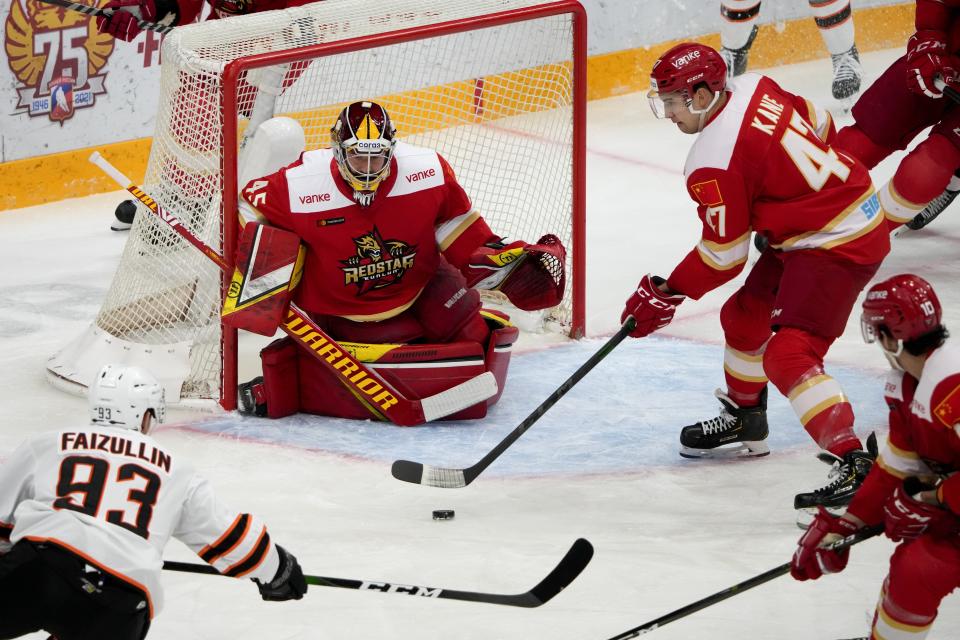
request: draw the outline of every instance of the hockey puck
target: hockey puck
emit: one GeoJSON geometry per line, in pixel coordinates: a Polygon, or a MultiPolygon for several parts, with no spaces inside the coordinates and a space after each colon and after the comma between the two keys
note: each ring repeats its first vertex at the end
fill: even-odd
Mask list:
{"type": "Polygon", "coordinates": [[[431,513],[434,520],[451,520],[454,518],[455,514],[454,510],[435,510],[431,513]]]}

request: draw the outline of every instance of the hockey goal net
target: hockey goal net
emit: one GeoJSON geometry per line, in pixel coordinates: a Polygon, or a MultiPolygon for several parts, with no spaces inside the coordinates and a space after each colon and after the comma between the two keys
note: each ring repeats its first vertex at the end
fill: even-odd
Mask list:
{"type": "MultiPolygon", "coordinates": [[[[244,179],[240,146],[245,132],[273,114],[294,118],[303,129],[307,150],[329,146],[329,130],[339,110],[351,101],[373,99],[389,111],[401,140],[436,149],[448,160],[475,205],[494,231],[509,238],[533,242],[548,232],[558,235],[568,249],[567,288],[563,303],[536,319],[538,326],[580,337],[584,327],[584,190],[586,17],[576,0],[447,0],[435,4],[414,0],[328,0],[297,8],[205,22],[175,29],[164,39],[160,103],[143,190],[198,237],[231,260],[235,243],[237,195],[244,179]]],[[[237,335],[220,327],[219,315],[225,278],[212,262],[138,205],[139,211],[103,306],[89,330],[50,359],[47,376],[58,386],[81,392],[104,362],[140,363],[164,383],[169,401],[220,400],[225,409],[235,406],[237,335]]]]}

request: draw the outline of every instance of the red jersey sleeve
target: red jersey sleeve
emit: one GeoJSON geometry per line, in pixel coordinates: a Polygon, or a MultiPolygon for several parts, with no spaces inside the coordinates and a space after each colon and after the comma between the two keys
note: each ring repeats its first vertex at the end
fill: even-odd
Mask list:
{"type": "Polygon", "coordinates": [[[473,208],[469,197],[457,180],[451,167],[442,157],[438,156],[444,175],[444,199],[439,209],[436,224],[436,238],[439,249],[449,263],[461,270],[466,267],[473,252],[479,247],[489,242],[496,241],[500,239],[489,227],[480,214],[473,208]]]}
{"type": "Polygon", "coordinates": [[[942,0],[917,0],[916,4],[915,21],[915,27],[917,31],[926,30],[935,30],[943,32],[947,32],[949,28],[951,20],[951,11],[942,0]]]}
{"type": "Polygon", "coordinates": [[[751,227],[750,222],[750,205],[743,178],[733,171],[710,168],[702,168],[693,172],[687,179],[688,192],[698,206],[698,215],[702,223],[702,235],[698,244],[673,271],[667,281],[668,286],[673,290],[695,299],[731,280],[744,268],[749,251],[751,227]]]}
{"type": "Polygon", "coordinates": [[[250,180],[241,192],[240,212],[242,219],[249,220],[256,218],[262,219],[274,226],[288,230],[294,230],[291,218],[285,168],[263,177],[250,180]]]}
{"type": "Polygon", "coordinates": [[[935,387],[931,396],[931,416],[935,425],[952,429],[960,423],[960,372],[946,377],[935,387]]]}

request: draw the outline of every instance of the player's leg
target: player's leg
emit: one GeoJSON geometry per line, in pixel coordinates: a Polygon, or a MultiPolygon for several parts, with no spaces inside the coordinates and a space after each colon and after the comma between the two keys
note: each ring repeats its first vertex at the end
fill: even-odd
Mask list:
{"type": "Polygon", "coordinates": [[[909,91],[904,80],[907,70],[905,57],[901,57],[887,68],[875,82],[863,92],[851,111],[855,123],[840,130],[833,142],[833,146],[855,157],[871,169],[893,152],[906,149],[910,142],[922,131],[940,121],[947,106],[945,99],[936,100],[915,94],[909,91]]]}
{"type": "Polygon", "coordinates": [[[936,619],[940,603],[944,597],[960,586],[960,545],[955,539],[939,538],[929,535],[924,535],[914,541],[900,544],[891,558],[889,574],[884,582],[874,619],[871,638],[890,640],[924,640],[936,619]]]}
{"type": "Polygon", "coordinates": [[[817,26],[831,57],[833,68],[832,93],[834,98],[842,102],[845,109],[849,109],[855,96],[860,90],[862,75],[862,69],[854,39],[855,35],[850,0],[808,0],[817,26]]]}
{"type": "Polygon", "coordinates": [[[768,250],[763,253],[748,275],[744,284],[724,305],[721,311],[721,322],[725,337],[724,370],[727,388],[725,392],[718,390],[717,396],[721,403],[720,416],[685,427],[681,433],[681,455],[685,457],[705,458],[724,457],[748,457],[765,455],[770,452],[764,441],[768,433],[766,417],[766,392],[767,378],[762,365],[763,355],[771,332],[769,320],[782,270],[782,264],[774,251],[768,250]]]}
{"type": "Polygon", "coordinates": [[[749,51],[758,31],[757,21],[761,4],[760,0],[720,0],[721,24],[720,32],[721,38],[721,45],[720,53],[727,65],[728,77],[733,77],[743,74],[747,69],[749,51]]]}
{"type": "Polygon", "coordinates": [[[828,484],[812,492],[799,494],[795,500],[795,508],[809,508],[817,505],[840,506],[847,504],[865,477],[875,456],[864,449],[853,429],[854,412],[840,384],[824,370],[823,359],[832,342],[841,335],[860,292],[876,272],[879,264],[861,265],[823,253],[798,251],[784,253],[784,271],[776,301],[773,320],[776,333],[767,346],[764,356],[764,370],[771,381],[789,401],[804,428],[835,465],[828,484]]]}
{"type": "MultiPolygon", "coordinates": [[[[956,170],[960,165],[960,137],[951,130],[942,127],[943,122],[931,131],[930,135],[902,159],[893,177],[879,189],[879,200],[891,229],[903,224],[910,223],[935,199],[941,199],[950,184],[956,170]]],[[[960,118],[954,118],[954,127],[960,127],[960,118]]],[[[946,202],[940,209],[946,208],[946,202]]],[[[953,112],[960,115],[960,111],[953,112]]]]}
{"type": "Polygon", "coordinates": [[[927,142],[931,140],[937,141],[937,147],[928,151],[911,175],[906,176],[901,180],[895,176],[898,185],[905,184],[922,171],[930,171],[925,180],[919,183],[927,188],[915,196],[929,200],[915,200],[929,203],[905,225],[914,230],[924,227],[940,214],[956,197],[960,190],[960,134],[960,107],[950,105],[940,122],[932,128],[930,138],[919,146],[901,162],[901,168],[927,142]],[[942,185],[941,191],[937,191],[938,185],[942,185]],[[949,146],[941,141],[948,140],[949,146]],[[933,197],[929,199],[930,193],[934,193],[933,197]]]}

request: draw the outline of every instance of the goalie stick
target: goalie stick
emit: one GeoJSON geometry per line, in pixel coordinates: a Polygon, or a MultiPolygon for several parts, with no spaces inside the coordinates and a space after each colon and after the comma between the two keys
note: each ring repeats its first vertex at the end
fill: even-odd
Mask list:
{"type": "Polygon", "coordinates": [[[468,485],[508,448],[598,363],[608,355],[635,328],[635,320],[629,316],[617,333],[612,337],[586,362],[577,369],[574,373],[509,434],[477,463],[465,469],[443,468],[405,460],[398,460],[393,463],[391,470],[393,477],[405,482],[443,488],[461,488],[468,485]]]}
{"type": "MultiPolygon", "coordinates": [[[[619,634],[608,640],[628,640],[651,632],[669,623],[682,618],[786,574],[791,570],[789,562],[704,598],[644,624],[619,634]]],[[[871,527],[865,527],[850,535],[825,546],[828,550],[838,550],[847,548],[875,536],[883,532],[883,525],[879,525],[871,527]]]]}
{"type": "MultiPolygon", "coordinates": [[[[488,371],[449,389],[423,399],[408,399],[387,384],[377,373],[366,367],[318,326],[307,314],[291,302],[286,319],[280,326],[297,345],[313,356],[339,380],[377,419],[390,421],[399,426],[413,426],[447,416],[492,397],[497,391],[496,377],[488,371]],[[376,383],[372,387],[366,383],[372,380],[376,383]]],[[[153,199],[133,183],[121,172],[98,153],[94,152],[89,159],[148,208],[158,218],[224,270],[230,267],[220,254],[189,231],[175,216],[168,213],[153,199]]]]}
{"type": "MultiPolygon", "coordinates": [[[[500,594],[457,590],[425,586],[308,575],[304,576],[307,583],[318,586],[375,591],[386,593],[466,601],[527,608],[539,607],[552,599],[577,578],[593,557],[593,547],[589,541],[581,538],[576,540],[561,560],[548,575],[530,590],[519,594],[500,594]]],[[[203,564],[165,561],[163,566],[165,570],[221,575],[213,566],[203,564]]]]}
{"type": "MultiPolygon", "coordinates": [[[[54,5],[87,15],[97,16],[112,17],[114,9],[103,9],[93,6],[78,3],[67,0],[39,0],[48,4],[54,5]]],[[[166,25],[139,19],[137,21],[138,27],[142,30],[148,30],[163,34],[169,33],[175,27],[171,25],[166,25]]]]}

